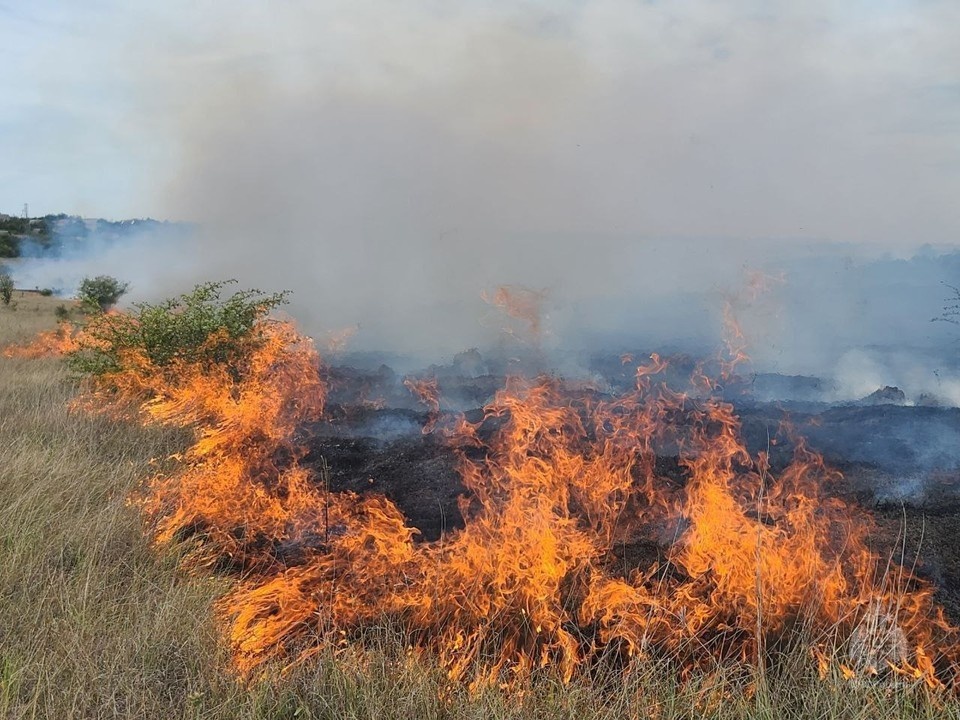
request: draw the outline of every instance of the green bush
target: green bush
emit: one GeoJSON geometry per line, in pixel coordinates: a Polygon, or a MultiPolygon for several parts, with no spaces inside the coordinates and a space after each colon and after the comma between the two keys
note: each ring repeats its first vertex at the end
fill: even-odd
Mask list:
{"type": "Polygon", "coordinates": [[[177,360],[192,363],[225,365],[238,378],[244,361],[259,341],[258,322],[275,307],[286,302],[286,293],[265,294],[258,290],[238,291],[226,299],[220,298],[224,287],[236,281],[199,284],[193,291],[157,304],[137,303],[133,312],[98,316],[86,328],[87,341],[67,359],[73,369],[87,374],[102,375],[123,369],[125,354],[131,351],[143,353],[154,365],[163,367],[177,360]]]}
{"type": "Polygon", "coordinates": [[[79,286],[78,297],[86,304],[93,306],[101,311],[105,311],[114,305],[130,286],[110,276],[102,275],[92,278],[84,278],[79,286]]]}
{"type": "Polygon", "coordinates": [[[20,253],[19,238],[16,236],[7,234],[5,235],[0,235],[0,258],[14,258],[19,257],[20,253]]]}
{"type": "Polygon", "coordinates": [[[54,291],[50,288],[44,288],[39,290],[39,294],[44,297],[49,297],[53,295],[54,291]]]}
{"type": "Polygon", "coordinates": [[[54,309],[55,316],[58,322],[62,322],[68,320],[70,316],[70,311],[64,304],[60,304],[54,309]]]}
{"type": "Polygon", "coordinates": [[[0,273],[0,300],[5,305],[10,305],[14,288],[14,283],[12,278],[9,274],[5,273],[0,273]]]}

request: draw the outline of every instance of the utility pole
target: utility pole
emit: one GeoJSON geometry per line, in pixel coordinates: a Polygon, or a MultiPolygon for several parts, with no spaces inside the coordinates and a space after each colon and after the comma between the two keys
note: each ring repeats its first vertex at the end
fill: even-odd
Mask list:
{"type": "Polygon", "coordinates": [[[29,218],[28,203],[24,203],[23,207],[22,216],[24,220],[28,220],[29,218]]]}

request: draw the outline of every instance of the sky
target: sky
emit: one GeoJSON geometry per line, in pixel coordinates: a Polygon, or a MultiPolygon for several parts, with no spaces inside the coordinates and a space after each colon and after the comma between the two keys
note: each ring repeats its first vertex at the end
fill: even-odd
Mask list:
{"type": "Polygon", "coordinates": [[[271,1],[134,3],[117,1],[0,0],[0,23],[6,61],[0,64],[0,211],[18,214],[26,201],[34,214],[60,212],[112,218],[151,217],[205,221],[231,210],[232,201],[283,211],[344,182],[362,185],[373,211],[404,222],[411,212],[435,214],[450,230],[480,214],[498,215],[497,231],[552,233],[558,230],[659,236],[811,238],[890,244],[956,241],[960,222],[960,3],[936,0],[827,2],[554,0],[550,2],[271,1]],[[269,180],[295,164],[301,191],[269,180]],[[304,163],[290,158],[302,146],[304,163]]]}

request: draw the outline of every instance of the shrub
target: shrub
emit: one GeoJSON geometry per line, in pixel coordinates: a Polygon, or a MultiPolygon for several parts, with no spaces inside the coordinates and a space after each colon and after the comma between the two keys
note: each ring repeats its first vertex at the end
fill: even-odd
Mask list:
{"type": "Polygon", "coordinates": [[[243,362],[259,341],[258,322],[275,307],[286,302],[286,293],[265,294],[258,290],[239,291],[223,300],[221,294],[225,286],[236,281],[199,284],[193,291],[157,304],[137,303],[132,312],[98,316],[88,325],[85,332],[86,339],[78,350],[69,355],[68,361],[72,368],[83,373],[102,375],[124,369],[124,357],[132,353],[142,353],[153,365],[162,367],[176,360],[190,363],[227,365],[236,378],[241,374],[243,362]]]}
{"type": "Polygon", "coordinates": [[[58,322],[62,322],[68,320],[70,316],[70,311],[64,304],[60,304],[54,309],[55,316],[58,322]]]}
{"type": "Polygon", "coordinates": [[[0,234],[0,257],[5,258],[14,258],[19,257],[20,253],[19,238],[15,236],[7,234],[0,234]]]}
{"type": "Polygon", "coordinates": [[[53,289],[49,288],[45,288],[40,290],[39,289],[39,294],[44,297],[49,297],[53,295],[54,293],[53,289]]]}
{"type": "Polygon", "coordinates": [[[110,276],[102,275],[92,278],[84,278],[79,286],[78,297],[86,304],[93,306],[101,311],[105,311],[114,305],[130,286],[110,276]]]}
{"type": "Polygon", "coordinates": [[[9,274],[5,273],[0,273],[0,300],[5,305],[10,305],[14,288],[14,283],[12,278],[9,274]]]}

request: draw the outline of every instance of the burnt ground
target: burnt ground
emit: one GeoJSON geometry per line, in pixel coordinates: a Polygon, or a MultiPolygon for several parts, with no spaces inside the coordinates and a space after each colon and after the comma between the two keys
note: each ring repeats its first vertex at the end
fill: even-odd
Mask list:
{"type": "MultiPolygon", "coordinates": [[[[763,449],[766,432],[779,411],[785,414],[798,434],[832,466],[842,472],[844,478],[826,492],[843,498],[875,521],[874,548],[933,583],[939,600],[954,622],[960,622],[960,409],[893,405],[828,407],[806,412],[785,412],[780,407],[756,405],[740,409],[744,432],[751,450],[763,449]]],[[[792,444],[786,440],[779,446],[781,463],[790,453],[792,444]]]]}
{"type": "MultiPolygon", "coordinates": [[[[737,405],[743,437],[751,452],[769,451],[774,469],[788,463],[798,434],[844,476],[825,493],[846,499],[856,510],[874,518],[876,530],[871,538],[877,550],[912,569],[937,587],[937,597],[955,623],[960,619],[960,409],[887,405],[831,406],[813,403],[767,403],[746,401],[737,405]],[[794,430],[784,430],[783,421],[788,421],[794,430]]],[[[425,541],[463,525],[457,498],[463,493],[454,453],[441,436],[421,432],[430,417],[396,386],[396,377],[383,367],[367,389],[379,402],[331,402],[328,421],[310,428],[306,465],[328,464],[331,490],[383,494],[397,504],[425,541]]],[[[663,558],[670,538],[661,540],[645,538],[615,548],[614,556],[625,572],[663,558]]],[[[479,406],[497,388],[493,378],[480,377],[463,384],[456,396],[479,406]]],[[[675,457],[658,457],[658,475],[682,485],[682,473],[675,457]]],[[[483,417],[481,409],[466,412],[469,420],[476,421],[483,417]]]]}

